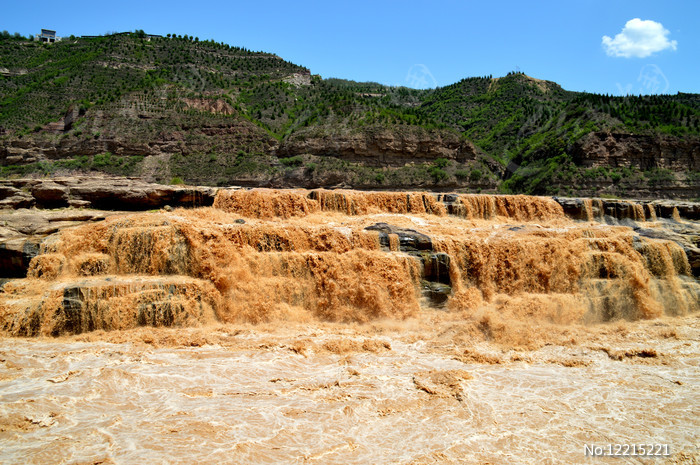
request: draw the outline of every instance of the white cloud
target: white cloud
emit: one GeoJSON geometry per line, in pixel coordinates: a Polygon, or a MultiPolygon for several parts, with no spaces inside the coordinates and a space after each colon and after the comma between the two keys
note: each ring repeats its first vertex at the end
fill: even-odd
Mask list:
{"type": "Polygon", "coordinates": [[[662,24],[651,20],[642,20],[637,17],[628,21],[622,31],[613,38],[604,35],[602,39],[602,44],[608,56],[631,58],[629,57],[645,58],[657,52],[668,49],[676,50],[677,46],[677,41],[668,39],[669,31],[664,28],[662,24]]]}

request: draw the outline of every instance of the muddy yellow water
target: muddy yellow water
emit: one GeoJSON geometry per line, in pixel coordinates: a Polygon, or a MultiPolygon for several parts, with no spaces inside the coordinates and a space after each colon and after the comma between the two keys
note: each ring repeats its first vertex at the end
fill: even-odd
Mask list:
{"type": "Polygon", "coordinates": [[[697,317],[672,318],[610,326],[571,327],[552,334],[548,344],[534,350],[521,350],[489,342],[464,342],[462,322],[443,316],[437,319],[426,313],[420,319],[350,328],[344,325],[223,326],[195,329],[143,329],[91,334],[56,340],[3,339],[0,343],[0,457],[4,463],[414,463],[697,463],[700,420],[700,322],[697,317]],[[671,457],[636,459],[587,458],[584,454],[586,444],[611,444],[652,443],[669,445],[671,457]]]}
{"type": "MultiPolygon", "coordinates": [[[[464,195],[447,197],[421,193],[241,190],[219,192],[213,207],[112,216],[100,223],[68,229],[45,239],[25,278],[5,283],[0,296],[0,463],[401,463],[698,463],[700,424],[700,286],[681,243],[639,236],[632,227],[612,226],[594,221],[572,221],[552,199],[515,196],[464,195]],[[659,445],[668,457],[589,457],[586,450],[634,444],[659,445]]],[[[641,207],[634,218],[648,229],[666,227],[641,207]]]]}

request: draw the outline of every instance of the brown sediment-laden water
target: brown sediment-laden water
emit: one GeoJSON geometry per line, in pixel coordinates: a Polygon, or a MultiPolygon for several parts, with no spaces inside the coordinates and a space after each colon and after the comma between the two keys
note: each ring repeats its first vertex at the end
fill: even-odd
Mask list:
{"type": "Polygon", "coordinates": [[[213,207],[115,215],[48,236],[28,266],[26,278],[6,281],[0,296],[0,460],[15,463],[572,463],[658,460],[697,464],[700,423],[700,283],[697,278],[697,221],[670,212],[662,219],[651,205],[617,202],[615,210],[594,200],[580,201],[574,216],[571,202],[543,197],[448,194],[254,189],[218,191],[213,207]],[[586,457],[590,447],[610,444],[667,444],[668,457],[586,457]]]}

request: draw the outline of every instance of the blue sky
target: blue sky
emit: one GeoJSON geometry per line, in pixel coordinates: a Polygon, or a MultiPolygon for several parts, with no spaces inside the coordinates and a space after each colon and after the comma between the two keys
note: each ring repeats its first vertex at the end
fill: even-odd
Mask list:
{"type": "Polygon", "coordinates": [[[188,2],[151,0],[111,2],[30,2],[3,0],[0,29],[27,35],[37,33],[43,27],[57,30],[58,35],[93,35],[139,29],[156,34],[179,33],[274,53],[323,76],[417,87],[448,85],[465,77],[486,75],[501,76],[518,69],[533,77],[554,81],[571,90],[616,94],[700,92],[700,1],[595,0],[521,1],[394,1],[314,2],[294,1],[240,2],[232,1],[188,2]]]}

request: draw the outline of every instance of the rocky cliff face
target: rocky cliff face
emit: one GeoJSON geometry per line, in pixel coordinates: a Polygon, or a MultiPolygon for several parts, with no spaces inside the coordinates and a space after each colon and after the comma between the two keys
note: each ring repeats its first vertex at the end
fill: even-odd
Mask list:
{"type": "Polygon", "coordinates": [[[470,141],[462,140],[454,133],[446,131],[428,131],[421,128],[390,129],[378,127],[373,127],[362,131],[330,132],[325,133],[317,130],[300,131],[282,143],[278,151],[279,156],[291,156],[301,154],[308,154],[320,156],[335,156],[351,162],[359,162],[371,166],[396,166],[411,163],[431,162],[438,158],[443,158],[461,163],[475,160],[480,152],[470,141]]]}
{"type": "MultiPolygon", "coordinates": [[[[158,126],[150,115],[138,112],[130,116],[130,122],[117,124],[104,114],[90,116],[83,124],[96,130],[114,124],[127,129],[122,133],[111,129],[95,133],[94,137],[79,137],[41,133],[0,141],[0,167],[5,166],[9,173],[40,168],[40,164],[48,164],[50,171],[65,174],[88,170],[106,171],[112,174],[140,177],[147,181],[168,182],[175,176],[194,184],[224,185],[242,185],[252,187],[343,187],[392,189],[411,188],[432,188],[441,190],[465,187],[495,190],[502,167],[454,132],[439,130],[428,131],[418,127],[406,127],[395,130],[379,127],[368,127],[361,130],[303,130],[280,142],[255,125],[242,119],[232,118],[203,126],[184,121],[174,125],[170,122],[155,134],[138,135],[140,130],[133,118],[142,119],[144,127],[158,126]],[[105,154],[115,157],[119,161],[109,166],[95,164],[92,159],[105,154]],[[433,176],[427,170],[436,163],[450,163],[446,173],[433,176]],[[483,175],[478,178],[456,177],[453,173],[460,170],[467,174],[477,167],[483,175]],[[294,163],[283,164],[279,159],[297,157],[294,163]]],[[[232,110],[225,102],[202,99],[188,99],[186,104],[201,111],[224,114],[232,110]]]]}
{"type": "MultiPolygon", "coordinates": [[[[110,129],[110,120],[104,115],[93,115],[83,124],[96,130],[93,137],[78,137],[44,133],[0,140],[0,165],[19,172],[25,167],[47,163],[66,168],[57,172],[101,170],[114,174],[143,177],[147,181],[168,182],[176,176],[195,184],[276,187],[390,189],[430,189],[440,191],[463,189],[496,192],[509,173],[502,164],[456,133],[444,130],[428,130],[415,126],[370,126],[360,129],[317,127],[299,130],[280,142],[257,126],[245,120],[234,118],[203,126],[185,121],[165,127],[152,135],[139,135],[138,123],[131,121],[124,133],[110,129]],[[80,165],[76,160],[107,153],[124,158],[124,163],[117,166],[80,165]],[[299,157],[295,164],[283,164],[279,159],[299,157]]],[[[696,199],[700,188],[700,138],[690,136],[682,138],[668,135],[638,135],[596,131],[585,136],[568,148],[578,171],[576,182],[551,175],[552,192],[566,192],[570,195],[593,196],[605,194],[623,197],[696,199]],[[636,177],[587,176],[585,171],[598,170],[634,170],[636,177]]],[[[191,99],[187,104],[202,111],[224,114],[232,111],[227,102],[191,99]]],[[[152,128],[160,124],[147,115],[137,114],[137,120],[143,115],[144,125],[152,128]]]]}
{"type": "MultiPolygon", "coordinates": [[[[213,125],[191,127],[185,124],[167,127],[154,134],[142,137],[138,133],[139,118],[129,125],[119,126],[111,130],[110,118],[95,118],[87,122],[88,126],[94,128],[94,133],[73,137],[43,133],[38,135],[7,139],[0,142],[0,166],[23,165],[40,162],[71,159],[82,156],[91,156],[108,153],[120,156],[169,156],[173,154],[208,153],[213,150],[231,152],[254,148],[263,151],[275,151],[278,142],[258,127],[246,121],[232,120],[213,125]]],[[[191,105],[218,105],[214,102],[192,100],[191,105]]],[[[230,111],[226,107],[222,107],[220,112],[230,111]]],[[[147,120],[151,117],[145,116],[141,120],[147,120]]]]}
{"type": "Polygon", "coordinates": [[[665,168],[679,172],[684,172],[689,170],[700,171],[700,137],[689,137],[681,138],[663,134],[649,135],[642,135],[607,132],[594,132],[585,136],[574,145],[573,155],[576,163],[585,167],[635,167],[645,171],[656,168],[665,168]]]}

